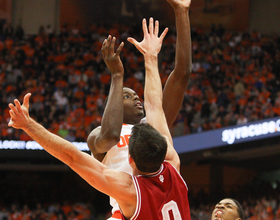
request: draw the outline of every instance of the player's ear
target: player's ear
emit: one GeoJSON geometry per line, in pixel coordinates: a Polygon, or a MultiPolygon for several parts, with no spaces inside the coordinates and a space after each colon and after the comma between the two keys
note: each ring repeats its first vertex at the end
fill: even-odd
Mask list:
{"type": "Polygon", "coordinates": [[[134,164],[134,162],[133,158],[129,155],[128,157],[129,161],[129,163],[131,166],[133,162],[134,164]]]}

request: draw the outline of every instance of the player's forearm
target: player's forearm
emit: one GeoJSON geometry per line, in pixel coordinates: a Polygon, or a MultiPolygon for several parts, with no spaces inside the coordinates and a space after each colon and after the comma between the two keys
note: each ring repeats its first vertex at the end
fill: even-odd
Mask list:
{"type": "Polygon", "coordinates": [[[147,113],[148,114],[149,114],[148,109],[151,108],[155,109],[156,108],[161,108],[162,104],[162,85],[160,79],[158,67],[158,60],[157,55],[146,55],[148,56],[144,56],[145,60],[145,66],[146,74],[144,94],[145,98],[144,97],[145,103],[144,103],[147,113]]]}
{"type": "Polygon", "coordinates": [[[123,74],[119,74],[121,75],[113,75],[111,79],[111,84],[107,103],[104,112],[102,119],[101,126],[101,130],[102,136],[110,137],[119,140],[119,138],[123,121],[123,74]]]}
{"type": "Polygon", "coordinates": [[[179,71],[185,75],[187,77],[189,77],[191,70],[192,59],[191,48],[192,47],[191,42],[190,20],[189,19],[189,8],[183,7],[176,7],[178,8],[174,8],[175,15],[176,29],[177,36],[176,43],[175,64],[175,71],[179,71]]]}

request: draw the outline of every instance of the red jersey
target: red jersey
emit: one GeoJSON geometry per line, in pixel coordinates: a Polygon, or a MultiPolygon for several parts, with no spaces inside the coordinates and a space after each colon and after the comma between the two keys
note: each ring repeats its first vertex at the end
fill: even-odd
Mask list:
{"type": "Polygon", "coordinates": [[[136,209],[134,214],[130,220],[191,220],[190,213],[189,203],[188,198],[188,190],[187,186],[185,182],[177,170],[168,162],[164,162],[161,167],[160,171],[156,174],[149,176],[143,176],[139,175],[133,177],[134,182],[137,193],[137,204],[136,209]]]}

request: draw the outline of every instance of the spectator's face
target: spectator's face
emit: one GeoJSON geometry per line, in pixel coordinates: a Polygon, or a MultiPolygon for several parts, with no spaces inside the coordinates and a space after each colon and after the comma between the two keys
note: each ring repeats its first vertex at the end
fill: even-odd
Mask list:
{"type": "Polygon", "coordinates": [[[211,220],[237,220],[237,219],[241,220],[239,217],[239,216],[235,202],[230,199],[223,199],[217,204],[216,205],[214,210],[212,213],[212,215],[211,220]]]}
{"type": "Polygon", "coordinates": [[[137,96],[136,92],[129,88],[125,87],[123,89],[123,94],[124,112],[124,123],[133,124],[139,123],[142,118],[143,118],[144,114],[144,110],[142,104],[139,99],[138,94],[137,96]]]}

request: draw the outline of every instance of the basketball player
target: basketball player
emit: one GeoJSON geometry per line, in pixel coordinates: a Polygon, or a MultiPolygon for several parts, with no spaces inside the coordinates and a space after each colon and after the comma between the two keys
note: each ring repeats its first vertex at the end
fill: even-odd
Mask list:
{"type": "Polygon", "coordinates": [[[120,219],[136,219],[134,220],[162,219],[190,220],[190,212],[188,198],[188,190],[184,181],[179,173],[180,165],[180,159],[172,144],[172,138],[168,128],[162,105],[162,87],[158,69],[158,61],[157,57],[161,48],[162,42],[168,30],[167,27],[159,37],[159,21],[154,22],[151,17],[148,28],[144,18],[143,22],[144,40],[140,43],[133,39],[129,39],[144,56],[146,73],[145,87],[144,92],[147,123],[138,124],[133,127],[129,147],[129,163],[133,171],[133,176],[124,172],[110,169],[93,157],[84,152],[79,151],[72,143],[48,131],[42,126],[29,117],[29,103],[30,93],[25,95],[22,107],[18,99],[9,104],[11,120],[8,125],[18,129],[22,129],[48,152],[66,164],[83,178],[91,185],[98,190],[116,199],[121,210],[120,219]]]}
{"type": "Polygon", "coordinates": [[[237,200],[230,198],[226,198],[217,203],[216,205],[214,211],[213,209],[211,220],[245,220],[243,210],[240,204],[237,200]]]}
{"type": "MultiPolygon", "coordinates": [[[[116,76],[123,75],[124,68],[119,56],[123,46],[122,43],[118,48],[114,54],[115,43],[116,39],[109,36],[102,48],[102,54],[105,62],[112,75],[112,80],[107,102],[102,119],[101,126],[96,128],[89,134],[87,142],[90,149],[94,157],[110,168],[130,173],[133,173],[128,162],[128,143],[132,127],[143,119],[144,115],[143,107],[136,92],[129,88],[123,88],[123,80],[115,80],[116,76]]],[[[176,117],[181,107],[183,99],[188,83],[191,71],[191,42],[189,16],[189,9],[191,0],[168,0],[174,10],[176,23],[177,36],[175,62],[175,67],[168,79],[164,88],[163,95],[163,107],[169,129],[176,117]]],[[[110,203],[113,208],[112,213],[112,219],[119,219],[115,217],[119,214],[119,208],[117,203],[110,197],[110,203]]],[[[127,40],[132,43],[132,37],[127,40]]]]}

